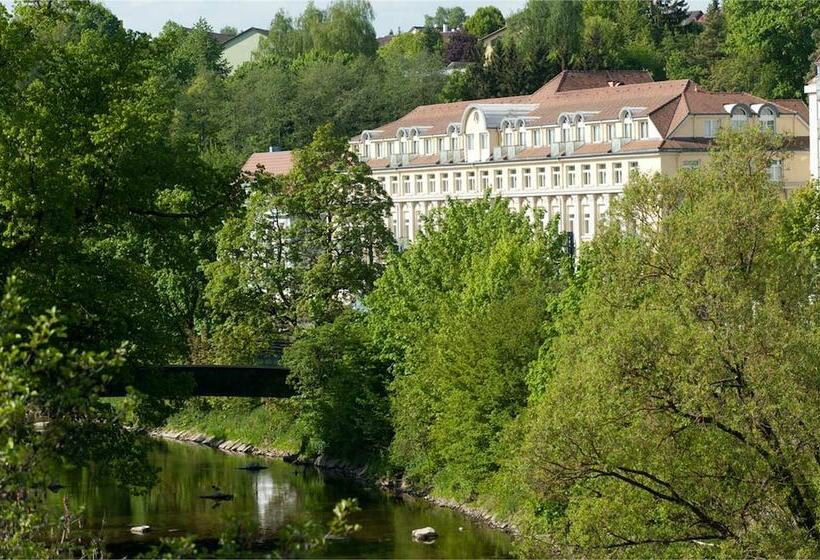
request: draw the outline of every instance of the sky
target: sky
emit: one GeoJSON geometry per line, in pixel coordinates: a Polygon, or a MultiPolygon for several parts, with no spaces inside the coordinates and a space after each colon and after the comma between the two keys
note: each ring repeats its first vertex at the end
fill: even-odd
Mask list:
{"type": "MultiPolygon", "coordinates": [[[[205,18],[216,32],[224,26],[232,26],[241,31],[249,27],[268,28],[272,18],[279,9],[283,9],[293,15],[298,15],[306,6],[308,0],[102,0],[104,4],[131,29],[156,35],[169,19],[188,27],[201,17],[205,18]]],[[[424,25],[424,14],[433,14],[438,6],[462,6],[469,15],[478,7],[486,5],[496,5],[505,16],[520,9],[526,0],[371,0],[375,15],[374,25],[378,35],[384,35],[391,31],[406,30],[414,25],[424,25]]],[[[689,0],[690,9],[706,9],[709,0],[689,0]]],[[[330,0],[315,0],[315,4],[320,7],[326,6],[330,0]]],[[[0,0],[6,6],[12,5],[12,0],[0,0]]]]}

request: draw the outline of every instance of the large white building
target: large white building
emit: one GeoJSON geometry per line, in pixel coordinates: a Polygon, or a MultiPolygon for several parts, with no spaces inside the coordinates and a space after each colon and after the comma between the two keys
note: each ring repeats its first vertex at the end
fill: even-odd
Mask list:
{"type": "Polygon", "coordinates": [[[808,99],[810,140],[810,169],[812,178],[820,179],[820,119],[818,103],[820,103],[818,96],[818,77],[820,77],[820,61],[817,61],[816,66],[817,72],[814,78],[810,80],[804,89],[808,99]]]}
{"type": "MultiPolygon", "coordinates": [[[[400,243],[414,240],[423,216],[449,199],[475,199],[489,191],[508,200],[512,207],[534,214],[532,209],[542,209],[545,221],[558,215],[562,230],[572,232],[576,245],[592,237],[614,198],[622,192],[630,173],[673,173],[682,168],[699,166],[708,157],[707,150],[720,128],[758,125],[792,136],[789,146],[792,156],[769,171],[788,190],[809,180],[809,117],[807,107],[800,100],[767,100],[743,93],[710,93],[688,80],[653,82],[645,72],[563,72],[531,95],[421,106],[395,121],[362,133],[350,142],[394,201],[389,224],[400,243]]],[[[284,172],[284,154],[253,154],[244,167],[251,172],[271,159],[271,172],[284,172]]]]}

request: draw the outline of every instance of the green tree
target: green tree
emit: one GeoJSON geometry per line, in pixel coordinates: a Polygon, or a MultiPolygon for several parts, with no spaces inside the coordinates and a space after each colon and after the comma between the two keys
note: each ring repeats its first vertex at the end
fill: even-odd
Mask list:
{"type": "Polygon", "coordinates": [[[227,74],[228,67],[222,57],[222,49],[212,36],[212,29],[205,19],[200,18],[190,30],[172,22],[166,23],[153,45],[158,52],[158,58],[169,73],[183,84],[187,84],[198,72],[209,71],[223,75],[227,74]]]}
{"type": "Polygon", "coordinates": [[[433,214],[412,246],[389,261],[383,276],[377,281],[375,290],[365,298],[368,323],[382,358],[393,364],[392,405],[396,434],[390,454],[409,479],[461,498],[469,498],[499,466],[501,432],[519,413],[527,401],[526,365],[537,356],[546,294],[560,287],[561,245],[554,223],[546,229],[539,220],[531,223],[523,213],[510,212],[504,200],[487,198],[471,203],[454,202],[433,214]]]}
{"type": "MultiPolygon", "coordinates": [[[[728,0],[723,4],[726,21],[726,36],[727,58],[739,60],[747,64],[756,64],[756,73],[767,88],[754,88],[754,79],[741,71],[739,64],[733,74],[736,78],[735,84],[719,82],[721,86],[755,90],[758,94],[768,98],[787,97],[799,97],[802,93],[805,73],[810,67],[809,57],[815,47],[811,34],[820,13],[820,6],[816,2],[797,0],[791,2],[728,0]]],[[[712,76],[720,81],[720,73],[717,69],[712,76]]]]}
{"type": "Polygon", "coordinates": [[[480,38],[505,26],[505,18],[499,9],[494,6],[485,6],[479,8],[465,21],[464,26],[465,31],[475,36],[480,38]]]}
{"type": "Polygon", "coordinates": [[[30,319],[27,313],[28,305],[19,294],[19,280],[11,276],[6,281],[0,304],[0,386],[3,396],[0,410],[0,556],[9,557],[70,556],[76,543],[68,541],[47,542],[46,536],[57,520],[49,516],[45,501],[46,486],[53,480],[48,475],[56,464],[83,466],[93,462],[103,475],[107,474],[136,491],[146,489],[153,483],[154,473],[145,460],[146,445],[139,432],[126,429],[119,414],[100,398],[105,382],[111,377],[112,369],[122,366],[127,350],[125,344],[112,352],[83,352],[67,345],[66,327],[54,309],[30,319]],[[45,419],[39,426],[35,422],[45,419]]]}
{"type": "Polygon", "coordinates": [[[325,454],[338,459],[345,459],[357,464],[377,462],[386,452],[392,437],[392,430],[387,390],[389,365],[375,358],[377,354],[363,315],[351,310],[339,316],[334,322],[303,330],[296,335],[294,343],[285,350],[283,363],[291,370],[291,382],[298,392],[299,420],[304,443],[301,451],[308,455],[325,454]]]}
{"type": "Polygon", "coordinates": [[[552,345],[552,376],[539,403],[525,449],[532,487],[543,499],[565,503],[564,538],[592,551],[611,550],[645,556],[726,556],[817,555],[818,451],[816,409],[820,401],[816,378],[820,362],[816,270],[809,247],[818,223],[817,197],[802,195],[793,201],[783,201],[781,185],[770,182],[766,167],[784,156],[782,140],[754,127],[741,135],[725,132],[708,165],[673,176],[633,177],[613,215],[614,223],[597,237],[586,256],[591,265],[581,302],[559,320],[568,326],[552,345]]]}
{"type": "Polygon", "coordinates": [[[450,30],[460,29],[464,24],[467,18],[466,13],[463,8],[458,6],[447,8],[439,6],[433,16],[425,15],[425,27],[434,27],[441,29],[446,25],[450,30]]]}
{"type": "Polygon", "coordinates": [[[205,267],[209,282],[206,293],[212,312],[214,353],[217,358],[252,362],[265,354],[276,339],[286,337],[300,326],[317,325],[331,321],[367,292],[381,272],[383,258],[392,245],[392,237],[384,222],[392,202],[364,164],[351,152],[345,138],[333,136],[330,125],[318,129],[311,144],[296,153],[293,170],[286,176],[273,176],[258,172],[244,214],[227,221],[218,236],[217,259],[205,267]]]}

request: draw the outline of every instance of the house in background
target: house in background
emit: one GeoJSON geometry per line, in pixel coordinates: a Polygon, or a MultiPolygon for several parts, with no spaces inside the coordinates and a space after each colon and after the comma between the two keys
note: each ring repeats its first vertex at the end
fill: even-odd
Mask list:
{"type": "Polygon", "coordinates": [[[244,63],[250,61],[253,53],[258,47],[262,39],[268,36],[268,31],[260,28],[251,27],[226,40],[221,43],[223,50],[223,56],[229,67],[230,71],[233,71],[244,63]]]}
{"type": "Polygon", "coordinates": [[[489,62],[492,56],[493,50],[494,50],[493,43],[505,35],[507,28],[504,26],[478,39],[481,49],[484,54],[484,58],[485,62],[489,62]]]}
{"type": "Polygon", "coordinates": [[[807,95],[809,114],[808,120],[809,124],[810,152],[810,167],[812,179],[820,179],[820,121],[818,113],[818,78],[820,75],[820,58],[815,62],[817,71],[815,77],[811,79],[805,87],[804,91],[807,95]]]}

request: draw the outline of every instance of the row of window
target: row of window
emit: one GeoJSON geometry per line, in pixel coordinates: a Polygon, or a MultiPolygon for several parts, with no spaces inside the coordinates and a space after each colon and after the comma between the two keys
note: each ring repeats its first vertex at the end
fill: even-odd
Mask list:
{"type": "MultiPolygon", "coordinates": [[[[589,141],[593,143],[609,142],[617,138],[636,139],[645,139],[649,137],[650,130],[648,120],[635,121],[627,120],[621,123],[587,125],[580,123],[573,125],[565,124],[560,127],[539,128],[529,129],[508,127],[501,132],[501,144],[505,146],[530,147],[543,147],[555,142],[586,142],[589,128],[589,141]]],[[[366,159],[372,158],[386,158],[395,154],[432,155],[445,150],[459,150],[462,146],[461,135],[454,134],[448,137],[422,137],[402,138],[397,140],[366,142],[361,144],[360,154],[366,159]]],[[[464,134],[463,147],[470,151],[478,147],[483,150],[490,149],[490,136],[488,132],[464,134]]]]}
{"type": "Polygon", "coordinates": [[[631,161],[625,167],[623,162],[591,164],[575,164],[559,166],[513,169],[502,170],[462,171],[423,174],[391,175],[388,180],[384,175],[378,178],[384,188],[392,195],[407,194],[475,192],[493,188],[497,191],[507,190],[557,188],[561,187],[622,185],[627,177],[626,172],[638,171],[638,161],[631,161]]]}
{"type": "MultiPolygon", "coordinates": [[[[399,223],[398,217],[394,212],[391,219],[392,228],[399,238],[408,238],[411,230],[410,211],[403,211],[403,230],[396,230],[399,223]]],[[[566,215],[562,218],[560,226],[564,231],[573,232],[575,228],[576,213],[574,208],[568,206],[566,215]]],[[[584,211],[583,218],[580,224],[581,228],[580,232],[583,237],[591,234],[593,230],[592,214],[589,207],[583,207],[584,211]]],[[[593,210],[596,215],[596,222],[606,221],[607,209],[596,206],[593,210]]],[[[415,217],[415,234],[421,226],[423,212],[416,210],[415,217]]],[[[556,208],[552,206],[550,211],[560,213],[560,211],[556,208]]]]}

